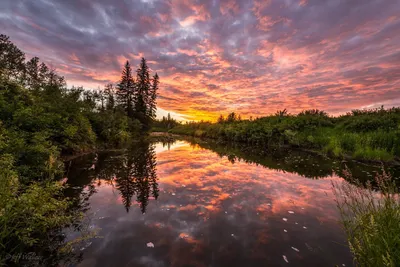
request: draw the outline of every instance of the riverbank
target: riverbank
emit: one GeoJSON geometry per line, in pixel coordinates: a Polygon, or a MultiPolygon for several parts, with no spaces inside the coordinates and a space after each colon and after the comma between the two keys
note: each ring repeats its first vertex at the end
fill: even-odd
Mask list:
{"type": "Polygon", "coordinates": [[[241,120],[231,115],[231,119],[222,119],[218,123],[204,122],[181,124],[168,131],[171,133],[204,138],[209,138],[224,142],[246,143],[252,146],[269,147],[287,147],[304,149],[325,154],[336,158],[361,160],[367,162],[390,162],[394,164],[400,164],[400,108],[380,109],[361,111],[357,111],[338,117],[330,117],[324,112],[315,110],[303,112],[297,115],[278,114],[253,120],[241,120]]]}
{"type": "Polygon", "coordinates": [[[152,142],[173,142],[182,137],[179,135],[172,134],[167,132],[152,132],[147,135],[142,137],[143,138],[137,138],[130,140],[130,142],[126,144],[117,148],[108,148],[104,144],[102,145],[98,145],[97,147],[72,154],[64,154],[60,156],[61,160],[65,162],[68,161],[78,158],[85,155],[94,153],[107,152],[122,151],[126,150],[129,146],[133,145],[136,143],[140,143],[142,139],[152,142]]]}

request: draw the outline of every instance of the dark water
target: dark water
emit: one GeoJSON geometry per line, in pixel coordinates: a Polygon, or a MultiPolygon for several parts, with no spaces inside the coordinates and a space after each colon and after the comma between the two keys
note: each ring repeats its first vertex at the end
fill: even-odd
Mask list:
{"type": "Polygon", "coordinates": [[[285,151],[275,150],[264,152],[241,147],[223,146],[205,142],[200,144],[178,141],[172,144],[141,143],[126,151],[101,153],[97,156],[89,155],[74,160],[68,164],[68,181],[71,187],[66,194],[77,199],[81,197],[80,205],[85,207],[91,229],[99,229],[98,236],[83,243],[77,250],[81,254],[80,262],[73,265],[82,266],[301,266],[352,266],[352,260],[343,231],[338,223],[339,219],[331,190],[331,181],[342,181],[340,177],[345,165],[349,167],[355,177],[364,180],[369,179],[377,168],[353,162],[342,162],[298,151],[285,151]]]}

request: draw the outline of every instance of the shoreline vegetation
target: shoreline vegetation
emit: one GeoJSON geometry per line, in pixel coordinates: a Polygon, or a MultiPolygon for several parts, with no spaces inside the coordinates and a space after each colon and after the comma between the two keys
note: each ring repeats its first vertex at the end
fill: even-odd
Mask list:
{"type": "MultiPolygon", "coordinates": [[[[67,187],[63,159],[97,150],[116,149],[129,146],[136,140],[147,137],[156,113],[156,103],[159,80],[157,73],[151,77],[146,60],[142,58],[136,71],[133,70],[128,60],[124,66],[118,85],[109,84],[102,90],[86,90],[81,87],[67,88],[65,79],[35,57],[28,60],[20,49],[10,41],[8,36],[0,34],[0,204],[0,265],[20,265],[31,264],[18,257],[9,257],[27,252],[34,253],[40,261],[34,263],[41,266],[53,266],[58,262],[67,261],[71,257],[72,249],[71,242],[67,242],[62,230],[69,227],[84,227],[83,213],[84,208],[75,208],[72,200],[62,196],[67,187]]],[[[84,241],[85,235],[79,238],[84,241]]]]}
{"type": "Polygon", "coordinates": [[[390,162],[394,164],[400,164],[400,108],[396,107],[387,109],[381,108],[365,110],[354,110],[344,115],[337,117],[331,117],[326,112],[318,110],[306,110],[296,115],[288,114],[286,110],[280,111],[273,115],[254,119],[241,119],[236,113],[231,113],[225,118],[221,115],[217,123],[207,122],[188,122],[184,124],[178,124],[167,131],[170,133],[217,140],[221,142],[232,142],[245,143],[251,146],[266,147],[290,147],[322,153],[337,158],[355,159],[372,162],[390,162]]]}
{"type": "Polygon", "coordinates": [[[369,181],[365,184],[354,178],[352,174],[349,170],[345,170],[344,174],[346,179],[351,181],[350,183],[346,182],[332,182],[332,189],[341,218],[341,223],[347,236],[349,248],[354,258],[355,265],[363,267],[381,266],[390,267],[399,266],[400,260],[400,194],[399,187],[389,173],[382,169],[382,172],[376,174],[374,181],[369,181]]]}

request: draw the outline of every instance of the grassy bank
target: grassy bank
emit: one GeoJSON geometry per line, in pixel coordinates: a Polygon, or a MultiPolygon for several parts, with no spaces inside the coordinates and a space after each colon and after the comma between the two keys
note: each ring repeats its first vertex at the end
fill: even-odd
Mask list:
{"type": "Polygon", "coordinates": [[[277,114],[252,120],[241,120],[234,113],[225,118],[221,117],[217,123],[205,122],[193,122],[179,125],[170,130],[171,133],[216,139],[221,141],[240,142],[258,146],[289,146],[315,150],[337,157],[343,157],[347,156],[358,159],[387,161],[396,160],[400,157],[400,108],[383,109],[383,108],[369,110],[355,110],[345,115],[338,117],[328,116],[324,111],[312,110],[304,111],[297,115],[291,115],[284,112],[277,112],[277,114]]]}
{"type": "Polygon", "coordinates": [[[351,172],[347,172],[347,179],[354,180],[352,184],[346,182],[340,183],[333,183],[333,190],[336,198],[335,199],[341,215],[341,221],[348,238],[349,247],[354,257],[355,262],[357,266],[367,267],[372,266],[379,266],[392,267],[399,266],[400,260],[400,201],[398,188],[391,176],[384,171],[380,174],[376,174],[374,183],[369,183],[365,186],[361,184],[358,180],[352,178],[351,172]]]}

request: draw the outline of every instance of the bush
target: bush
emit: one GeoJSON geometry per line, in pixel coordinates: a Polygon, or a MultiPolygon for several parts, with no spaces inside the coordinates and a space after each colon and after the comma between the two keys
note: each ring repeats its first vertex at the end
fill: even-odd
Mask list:
{"type": "Polygon", "coordinates": [[[13,255],[28,251],[33,251],[35,247],[46,247],[45,244],[49,241],[48,237],[52,231],[67,226],[77,218],[78,214],[69,213],[70,203],[67,199],[62,197],[63,186],[57,182],[44,181],[40,183],[34,182],[27,186],[22,185],[19,181],[17,173],[13,169],[13,160],[11,155],[7,154],[2,156],[0,163],[0,261],[0,265],[4,264],[8,254],[13,255]]]}

